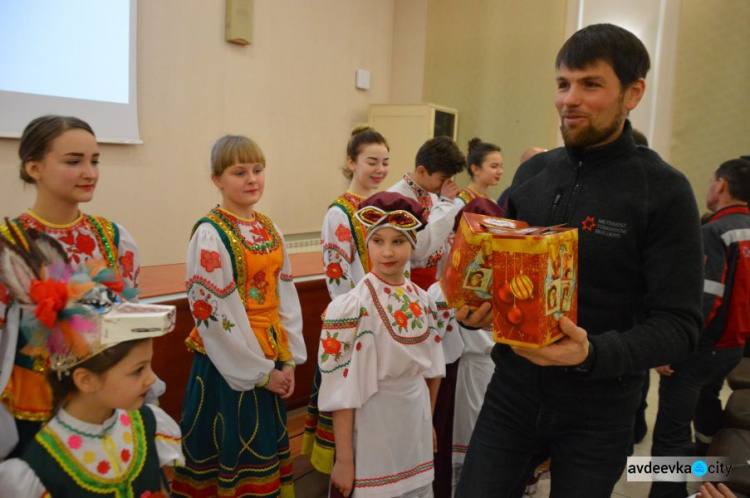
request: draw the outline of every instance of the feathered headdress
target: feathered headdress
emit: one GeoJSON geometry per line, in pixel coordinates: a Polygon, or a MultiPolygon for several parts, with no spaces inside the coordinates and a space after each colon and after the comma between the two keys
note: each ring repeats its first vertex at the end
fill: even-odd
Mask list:
{"type": "Polygon", "coordinates": [[[32,356],[47,353],[50,359],[50,368],[60,374],[107,348],[124,341],[163,335],[175,326],[175,306],[143,305],[126,302],[125,297],[135,296],[131,289],[124,289],[121,278],[101,260],[90,260],[78,266],[71,265],[65,252],[55,239],[33,229],[19,230],[6,219],[6,224],[9,228],[10,240],[0,236],[0,282],[5,285],[11,297],[25,311],[19,328],[28,342],[23,352],[32,356]]]}

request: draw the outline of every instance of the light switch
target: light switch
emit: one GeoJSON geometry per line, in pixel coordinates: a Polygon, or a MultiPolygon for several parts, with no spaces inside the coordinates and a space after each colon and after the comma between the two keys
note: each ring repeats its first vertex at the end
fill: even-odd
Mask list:
{"type": "Polygon", "coordinates": [[[357,89],[368,90],[370,87],[370,70],[358,69],[355,76],[355,86],[357,89]]]}

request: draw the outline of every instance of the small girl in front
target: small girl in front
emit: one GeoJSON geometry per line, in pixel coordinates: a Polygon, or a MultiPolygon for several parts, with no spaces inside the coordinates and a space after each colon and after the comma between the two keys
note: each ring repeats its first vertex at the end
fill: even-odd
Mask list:
{"type": "Polygon", "coordinates": [[[55,397],[53,416],[36,435],[20,458],[7,460],[0,465],[0,496],[26,497],[165,496],[169,488],[160,467],[182,462],[179,427],[164,411],[152,405],[144,405],[145,396],[157,378],[151,369],[152,338],[165,334],[174,327],[174,306],[143,305],[124,303],[120,293],[124,282],[101,260],[90,260],[79,266],[70,266],[64,249],[51,237],[37,232],[11,228],[12,243],[0,236],[0,278],[15,300],[27,313],[20,330],[28,340],[26,349],[31,355],[44,350],[50,361],[47,377],[55,397]]]}
{"type": "Polygon", "coordinates": [[[200,219],[194,229],[187,254],[187,294],[196,326],[185,342],[193,353],[193,363],[184,398],[182,424],[187,465],[177,468],[172,492],[176,496],[213,496],[294,497],[285,401],[294,393],[294,366],[305,361],[306,351],[303,340],[301,310],[281,232],[269,218],[253,209],[263,194],[265,183],[265,158],[259,146],[248,137],[227,135],[216,141],[211,153],[212,181],[222,194],[222,204],[200,219]]]}
{"type": "Polygon", "coordinates": [[[417,230],[423,226],[422,208],[414,201],[392,192],[381,192],[361,203],[357,216],[367,230],[366,243],[372,269],[352,291],[333,300],[325,314],[318,357],[322,378],[319,396],[319,409],[333,412],[336,453],[331,479],[332,493],[339,492],[345,496],[370,497],[432,497],[434,437],[432,426],[432,412],[440,381],[446,370],[433,300],[425,292],[404,277],[404,269],[417,242],[417,230]]]}

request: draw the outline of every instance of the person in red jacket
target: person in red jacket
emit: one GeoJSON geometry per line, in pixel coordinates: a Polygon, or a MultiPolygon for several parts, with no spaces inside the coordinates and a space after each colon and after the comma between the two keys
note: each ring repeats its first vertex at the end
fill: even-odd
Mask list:
{"type": "MultiPolygon", "coordinates": [[[[659,405],[653,439],[652,456],[687,456],[692,454],[691,421],[695,424],[696,446],[706,448],[713,436],[722,426],[722,407],[719,394],[727,375],[741,361],[746,338],[750,333],[750,211],[747,206],[750,199],[750,161],[735,159],[723,163],[714,173],[707,192],[706,205],[714,213],[702,228],[705,268],[703,307],[704,324],[695,354],[686,361],[656,368],[660,374],[659,405]]],[[[650,497],[686,497],[686,482],[653,482],[650,497]]]]}

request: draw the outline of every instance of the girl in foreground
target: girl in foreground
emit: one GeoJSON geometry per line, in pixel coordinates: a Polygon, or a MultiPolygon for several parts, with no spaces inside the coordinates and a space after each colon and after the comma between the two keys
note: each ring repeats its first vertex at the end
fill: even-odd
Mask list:
{"type": "Polygon", "coordinates": [[[419,497],[432,495],[434,438],[431,421],[435,398],[445,367],[433,300],[403,275],[416,241],[416,232],[422,225],[422,209],[416,202],[394,193],[384,192],[373,196],[361,204],[357,216],[367,229],[366,242],[372,269],[352,291],[333,300],[325,314],[318,357],[322,378],[319,396],[320,410],[332,411],[336,448],[336,457],[331,477],[331,486],[346,497],[355,491],[357,496],[419,497]]]}
{"type": "Polygon", "coordinates": [[[281,232],[269,218],[253,209],[263,194],[265,183],[265,158],[259,146],[248,137],[227,135],[216,141],[211,153],[212,180],[222,194],[222,204],[200,219],[194,229],[187,255],[187,293],[196,325],[186,342],[193,354],[193,363],[185,394],[181,425],[184,432],[183,446],[187,464],[177,469],[172,492],[177,496],[221,496],[294,497],[284,400],[294,394],[294,367],[307,359],[302,330],[301,310],[281,232]]]}
{"type": "Polygon", "coordinates": [[[34,355],[44,350],[50,361],[48,380],[54,393],[55,409],[52,417],[35,436],[20,459],[9,459],[0,465],[0,496],[28,497],[143,496],[166,496],[168,487],[160,466],[182,462],[179,427],[167,414],[153,405],[144,405],[145,398],[156,378],[151,368],[152,338],[168,332],[174,325],[174,306],[140,305],[122,302],[122,280],[100,260],[89,260],[85,264],[71,266],[62,247],[52,238],[32,230],[26,231],[11,228],[12,243],[0,236],[0,278],[16,302],[27,312],[20,329],[28,341],[24,351],[34,355]]]}
{"type": "MultiPolygon", "coordinates": [[[[331,204],[324,218],[321,237],[327,289],[332,299],[349,291],[367,274],[370,268],[365,242],[365,229],[355,215],[361,203],[379,187],[387,176],[389,163],[389,147],[384,137],[372,128],[362,126],[354,129],[347,145],[347,164],[343,171],[345,177],[350,180],[349,188],[331,204]]],[[[303,438],[302,453],[310,456],[312,465],[320,472],[330,475],[333,464],[335,448],[331,415],[327,412],[320,413],[318,409],[318,394],[320,383],[320,372],[317,368],[311,392],[303,438]]]]}

